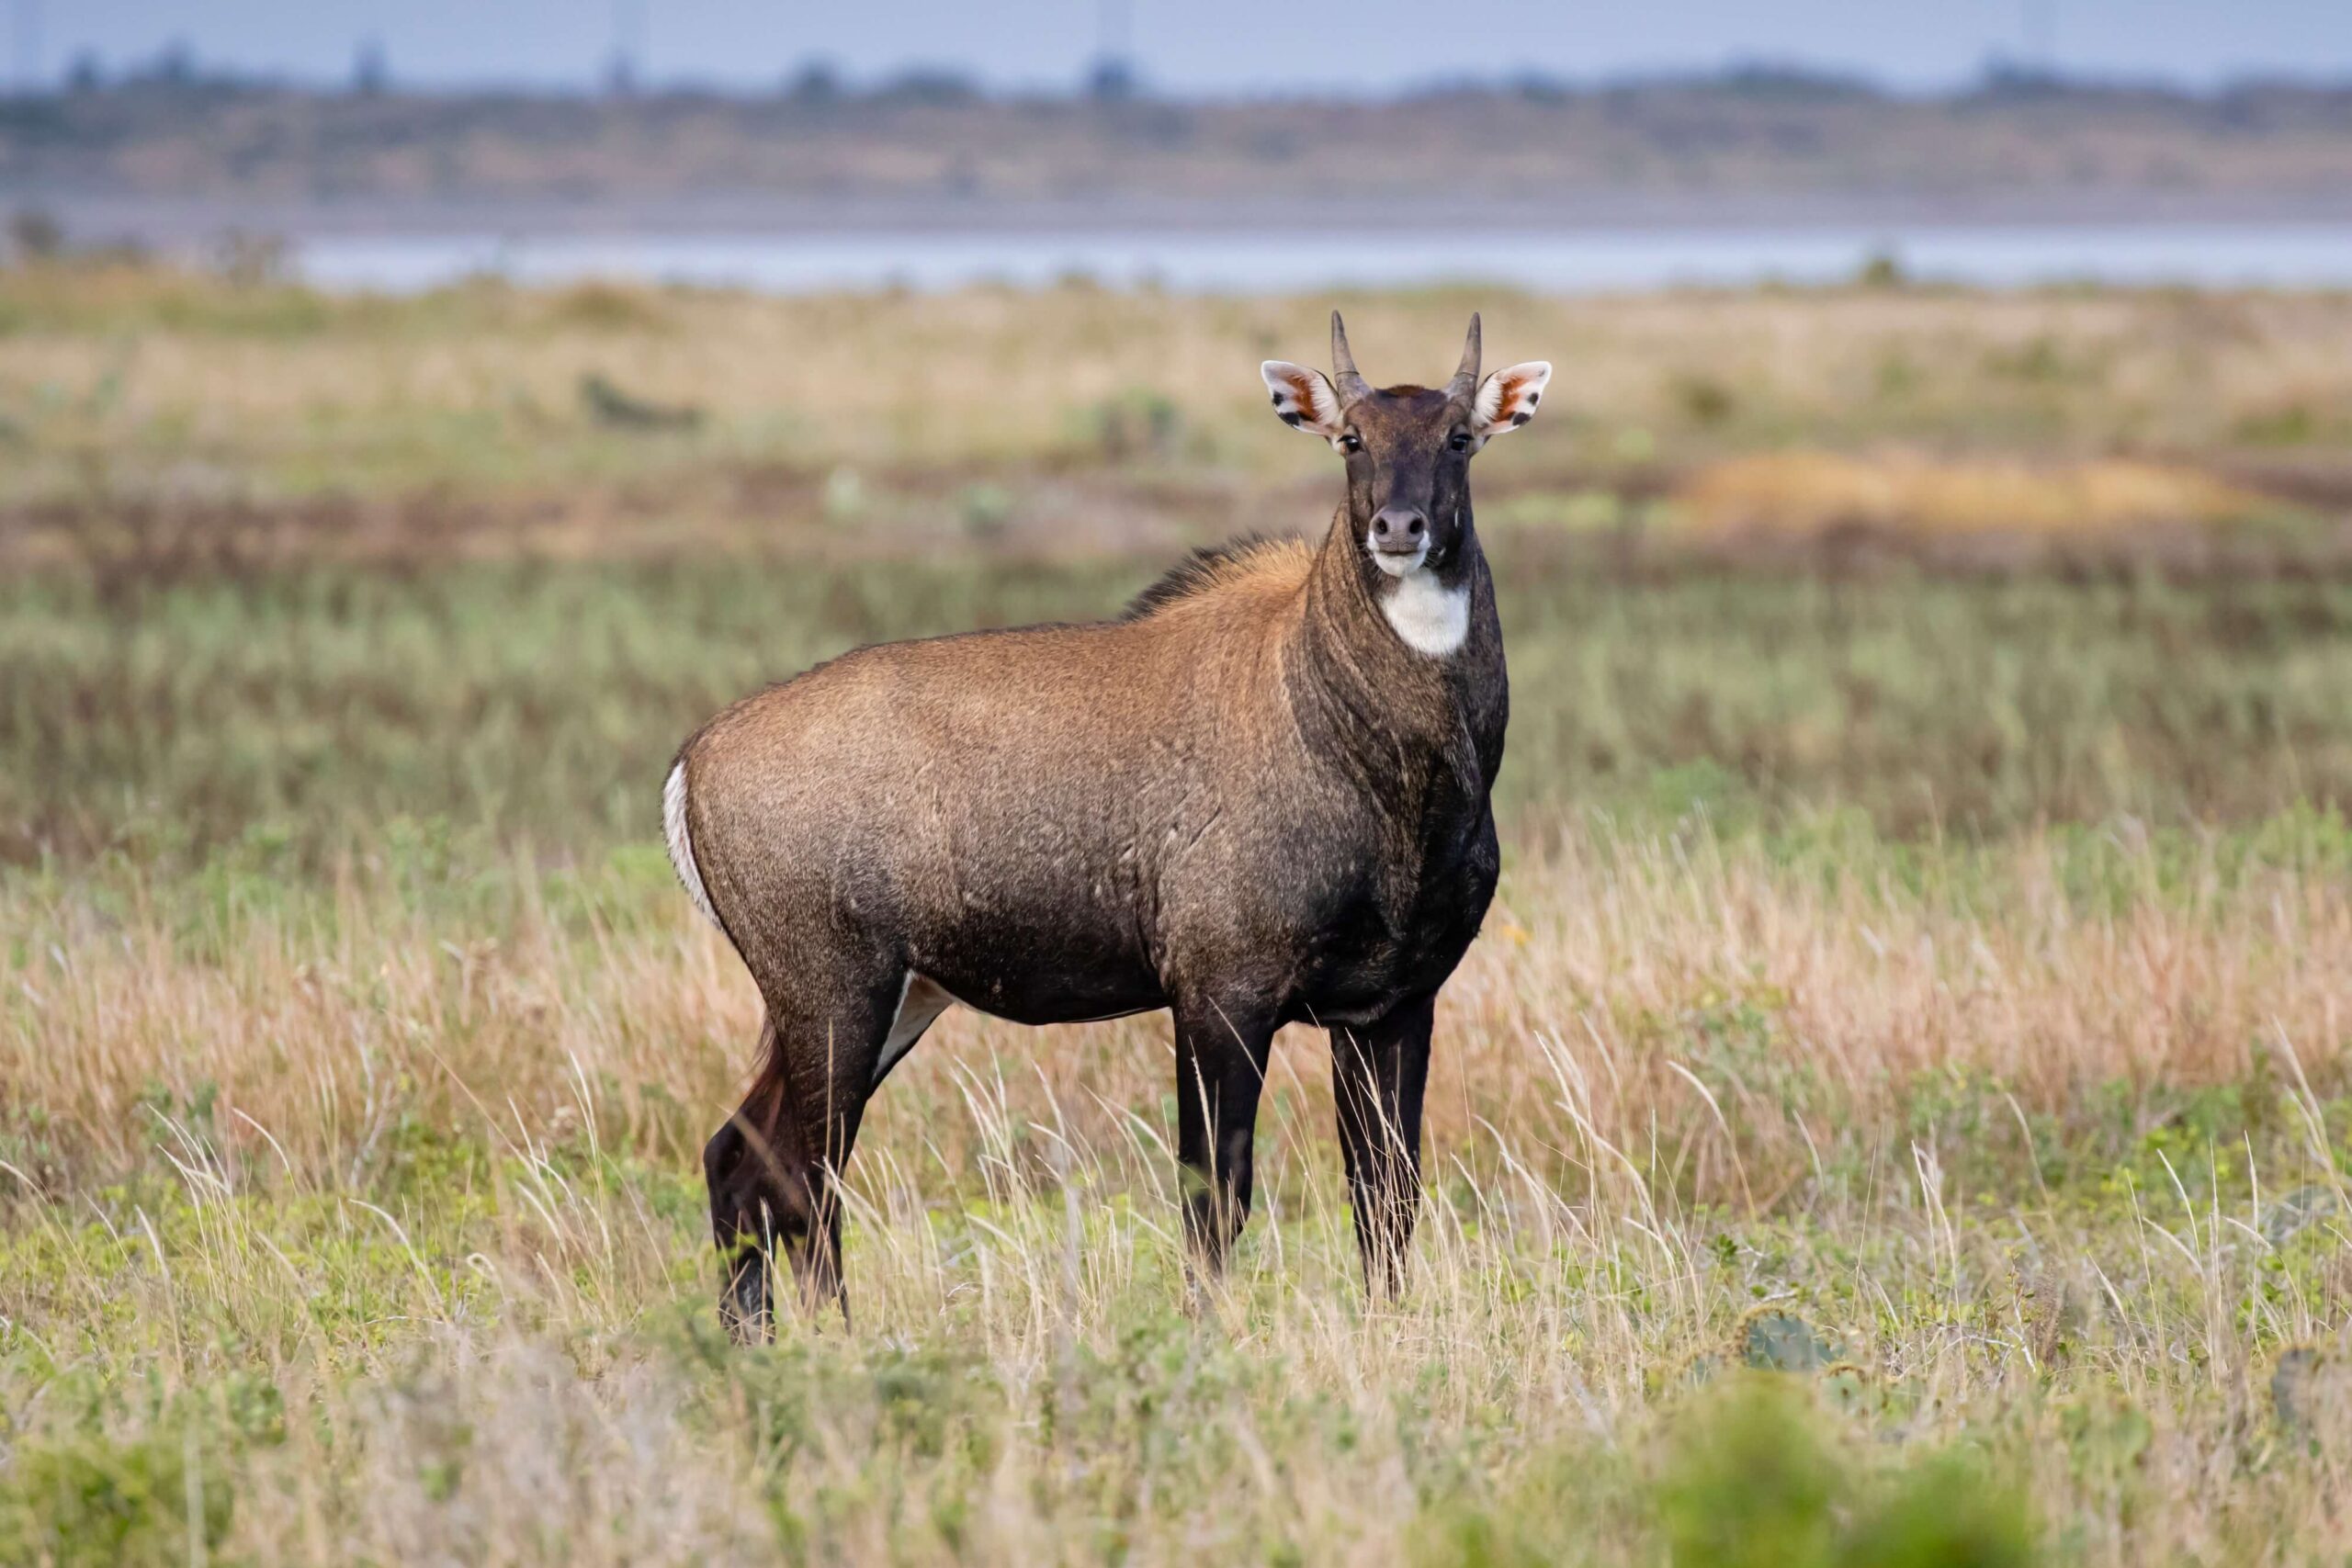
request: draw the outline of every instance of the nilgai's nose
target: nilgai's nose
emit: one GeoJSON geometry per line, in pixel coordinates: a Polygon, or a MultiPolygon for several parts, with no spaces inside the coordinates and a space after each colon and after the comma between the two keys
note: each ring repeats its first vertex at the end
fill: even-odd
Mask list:
{"type": "Polygon", "coordinates": [[[1426,521],[1419,511],[1385,507],[1373,519],[1373,538],[1375,548],[1400,553],[1408,553],[1420,546],[1426,535],[1426,521]]]}

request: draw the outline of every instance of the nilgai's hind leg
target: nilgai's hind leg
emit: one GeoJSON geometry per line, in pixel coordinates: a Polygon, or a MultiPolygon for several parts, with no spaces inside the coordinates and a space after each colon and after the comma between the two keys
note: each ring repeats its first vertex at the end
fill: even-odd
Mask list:
{"type": "Polygon", "coordinates": [[[1419,1197],[1421,1122],[1434,1005],[1434,997],[1409,1001],[1371,1025],[1330,1029],[1339,1125],[1368,1292],[1375,1298],[1396,1295],[1402,1289],[1406,1256],[1414,1228],[1419,1197]]]}
{"type": "Polygon", "coordinates": [[[850,1156],[902,986],[902,976],[867,985],[833,986],[831,1005],[812,1008],[807,999],[769,991],[761,1068],[742,1105],[707,1144],[704,1156],[714,1235],[726,1265],[721,1316],[739,1341],[761,1340],[771,1335],[775,1249],[780,1243],[804,1306],[813,1311],[837,1303],[847,1317],[841,1271],[839,1177],[850,1156]]]}
{"type": "Polygon", "coordinates": [[[1246,1221],[1251,1202],[1255,1119],[1275,1024],[1272,1014],[1256,1004],[1204,999],[1179,1001],[1174,1010],[1178,1081],[1178,1155],[1186,1185],[1184,1224],[1189,1249],[1202,1275],[1214,1278],[1221,1269],[1227,1249],[1246,1221]]]}

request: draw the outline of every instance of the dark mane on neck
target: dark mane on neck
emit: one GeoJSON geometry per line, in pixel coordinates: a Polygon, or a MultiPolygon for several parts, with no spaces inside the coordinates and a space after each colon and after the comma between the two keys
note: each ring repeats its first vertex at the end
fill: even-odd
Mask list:
{"type": "Polygon", "coordinates": [[[1278,574],[1301,576],[1312,558],[1312,551],[1302,540],[1250,536],[1220,545],[1196,549],[1136,595],[1120,615],[1121,621],[1138,621],[1177,604],[1244,581],[1278,574]]]}

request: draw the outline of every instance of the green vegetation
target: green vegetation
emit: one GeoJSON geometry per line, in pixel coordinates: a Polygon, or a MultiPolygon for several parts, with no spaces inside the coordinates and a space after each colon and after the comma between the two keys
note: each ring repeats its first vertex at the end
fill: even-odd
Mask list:
{"type": "MultiPolygon", "coordinates": [[[[950,564],[850,562],[815,573],[789,560],[456,565],[394,576],[344,568],[119,584],[48,574],[0,585],[0,840],[17,861],[78,863],[102,850],[177,863],[225,851],[317,867],[393,829],[590,854],[648,834],[666,760],[689,730],[726,701],[862,642],[984,626],[1109,615],[1147,577],[1144,564],[1029,565],[967,558],[950,564]]],[[[2256,822],[2302,804],[2352,801],[2352,588],[2339,582],[1959,581],[1907,575],[1848,583],[1710,572],[1634,583],[1505,534],[1494,547],[1508,564],[1504,608],[1518,692],[1504,799],[1516,820],[1544,807],[1651,830],[1702,810],[1722,828],[1774,828],[1849,810],[1887,838],[1987,838],[2041,824],[2136,818],[2158,831],[2256,822]]]]}

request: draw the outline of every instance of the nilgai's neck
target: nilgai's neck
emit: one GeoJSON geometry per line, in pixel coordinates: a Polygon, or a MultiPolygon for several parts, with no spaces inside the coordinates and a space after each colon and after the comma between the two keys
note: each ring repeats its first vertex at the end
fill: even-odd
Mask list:
{"type": "Polygon", "coordinates": [[[1356,759],[1371,782],[1411,790],[1432,767],[1459,773],[1469,716],[1487,662],[1499,660],[1498,641],[1475,622],[1492,611],[1479,604],[1487,571],[1475,532],[1465,527],[1459,547],[1439,572],[1440,584],[1471,593],[1474,627],[1460,648],[1440,657],[1409,648],[1385,616],[1380,599],[1388,583],[1363,555],[1345,507],[1337,513],[1308,577],[1286,667],[1290,695],[1303,727],[1333,754],[1356,759]]]}

